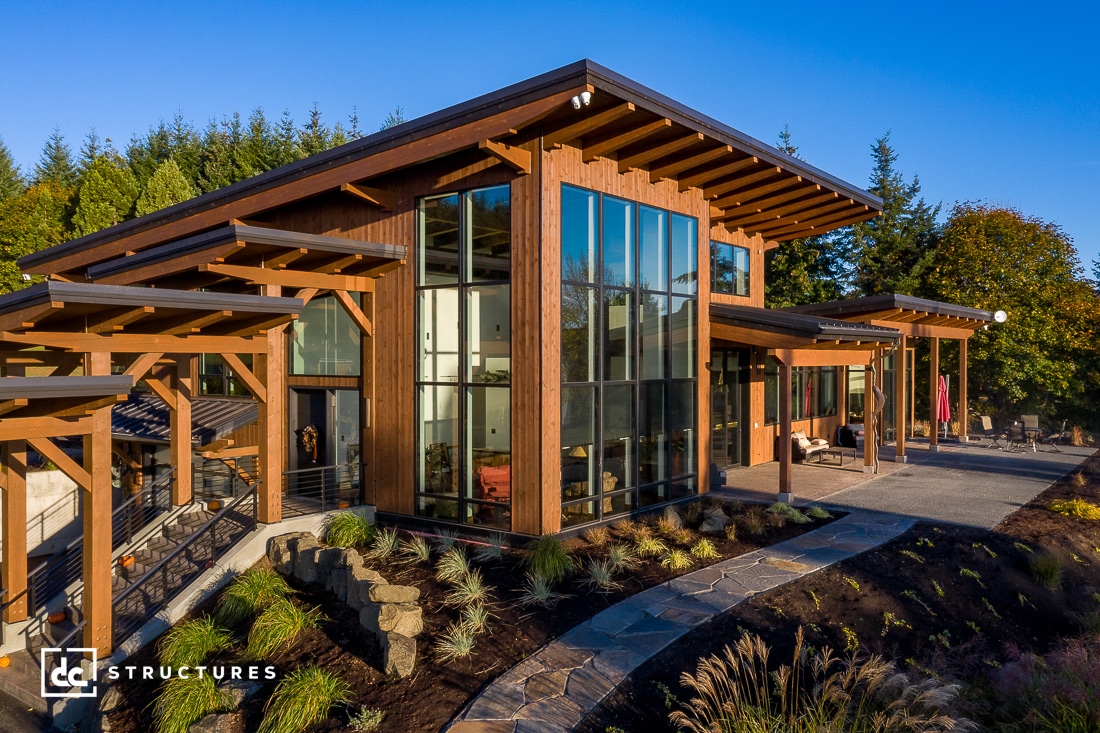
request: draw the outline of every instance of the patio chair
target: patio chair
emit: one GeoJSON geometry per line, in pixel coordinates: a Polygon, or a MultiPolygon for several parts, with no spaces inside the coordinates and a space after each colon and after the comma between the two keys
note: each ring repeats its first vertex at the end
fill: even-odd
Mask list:
{"type": "Polygon", "coordinates": [[[980,415],[980,419],[982,427],[983,436],[992,440],[991,444],[985,447],[990,448],[996,447],[1002,449],[1005,447],[998,441],[1004,434],[994,429],[992,422],[991,417],[987,415],[980,415]]]}
{"type": "Polygon", "coordinates": [[[1072,431],[1068,429],[1068,420],[1063,420],[1060,430],[1055,433],[1051,433],[1047,435],[1047,439],[1051,447],[1049,452],[1062,453],[1064,452],[1057,446],[1062,445],[1070,445],[1072,442],[1072,431]]]}
{"type": "Polygon", "coordinates": [[[1033,444],[1038,443],[1042,430],[1039,425],[1039,419],[1038,415],[1021,415],[1021,420],[1025,434],[1033,444]]]}
{"type": "Polygon", "coordinates": [[[1006,431],[1006,436],[1009,446],[1009,450],[1013,452],[1024,452],[1025,446],[1029,444],[1029,438],[1025,432],[1024,427],[1020,424],[1011,424],[1006,431]]]}

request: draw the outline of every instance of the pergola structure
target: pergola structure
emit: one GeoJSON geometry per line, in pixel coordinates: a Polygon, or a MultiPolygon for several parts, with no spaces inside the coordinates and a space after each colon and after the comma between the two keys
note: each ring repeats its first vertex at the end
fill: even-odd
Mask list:
{"type": "MultiPolygon", "coordinates": [[[[886,326],[837,320],[779,310],[771,310],[711,303],[711,335],[715,339],[731,343],[767,348],[766,354],[775,358],[779,365],[779,455],[780,469],[779,490],[780,500],[789,500],[792,494],[792,367],[867,365],[881,359],[884,352],[894,348],[902,337],[896,329],[886,326]]],[[[872,440],[864,442],[865,471],[874,469],[877,447],[872,440]]],[[[874,410],[873,393],[867,395],[868,415],[874,410]]]]}
{"type": "MultiPolygon", "coordinates": [[[[939,353],[940,339],[953,339],[959,341],[959,412],[960,436],[964,440],[969,426],[967,383],[967,342],[976,330],[985,328],[994,321],[992,312],[909,296],[886,294],[796,307],[790,310],[800,313],[842,319],[846,321],[894,329],[901,334],[898,350],[899,360],[895,369],[895,392],[896,462],[906,462],[905,427],[908,408],[906,398],[906,350],[910,347],[912,338],[928,338],[930,343],[929,443],[931,451],[938,451],[939,353]]],[[[882,379],[883,371],[880,355],[877,369],[878,379],[882,379]]]]}

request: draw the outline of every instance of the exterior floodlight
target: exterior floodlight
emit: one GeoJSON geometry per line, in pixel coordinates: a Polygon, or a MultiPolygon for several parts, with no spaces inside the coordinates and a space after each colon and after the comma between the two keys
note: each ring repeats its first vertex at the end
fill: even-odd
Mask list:
{"type": "Polygon", "coordinates": [[[573,108],[579,110],[581,107],[581,101],[579,96],[574,96],[571,100],[573,108]]]}
{"type": "Polygon", "coordinates": [[[993,316],[995,322],[1000,323],[1004,323],[1007,319],[1007,313],[1003,310],[997,310],[993,316]]]}
{"type": "Polygon", "coordinates": [[[584,91],[579,95],[582,102],[585,106],[589,105],[591,100],[592,94],[590,91],[584,91]]]}

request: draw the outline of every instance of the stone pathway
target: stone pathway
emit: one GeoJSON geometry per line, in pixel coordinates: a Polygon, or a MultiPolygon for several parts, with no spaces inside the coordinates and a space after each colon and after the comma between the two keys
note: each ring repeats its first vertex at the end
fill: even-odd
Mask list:
{"type": "Polygon", "coordinates": [[[749,598],[887,542],[910,528],[918,520],[894,515],[859,512],[787,541],[715,564],[648,589],[609,608],[550,643],[488,685],[446,729],[450,733],[565,733],[572,730],[637,667],[686,633],[749,598]]]}

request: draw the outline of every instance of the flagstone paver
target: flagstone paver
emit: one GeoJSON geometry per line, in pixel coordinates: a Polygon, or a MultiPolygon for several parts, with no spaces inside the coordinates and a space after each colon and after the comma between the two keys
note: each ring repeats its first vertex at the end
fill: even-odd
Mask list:
{"type": "Polygon", "coordinates": [[[857,512],[799,537],[700,569],[627,598],[560,636],[489,684],[446,729],[450,733],[566,733],[572,730],[637,667],[685,634],[751,597],[878,546],[903,533],[918,520],[910,517],[875,515],[857,512]]]}

